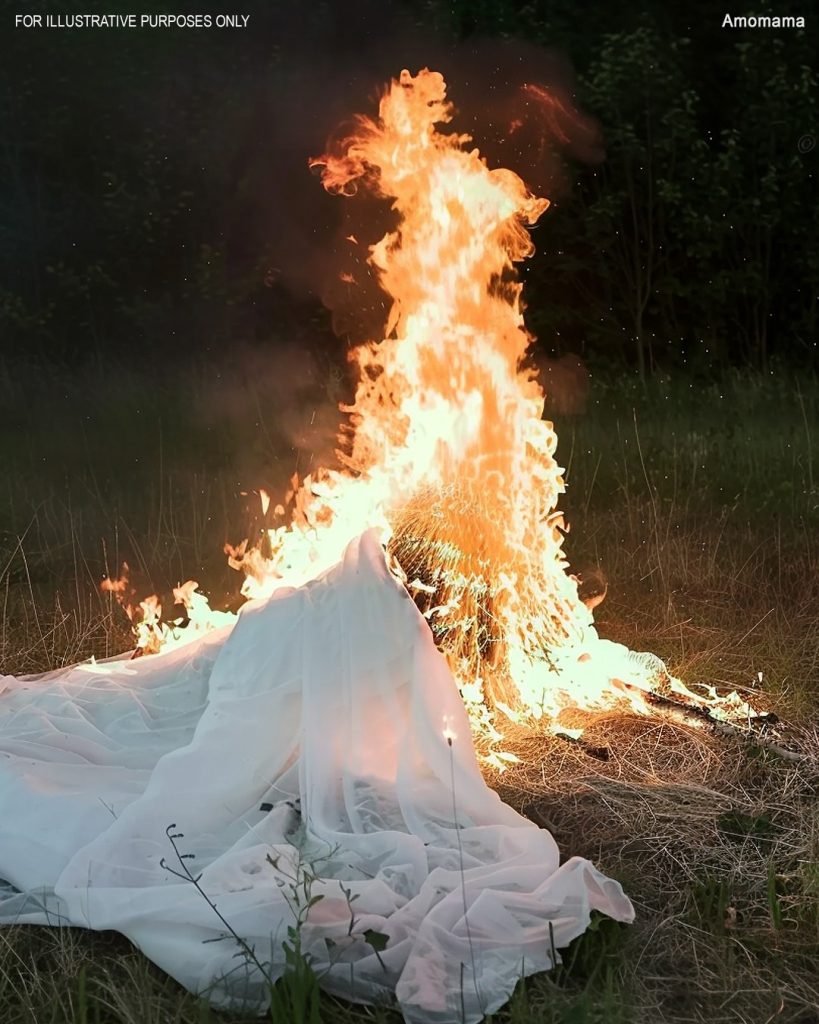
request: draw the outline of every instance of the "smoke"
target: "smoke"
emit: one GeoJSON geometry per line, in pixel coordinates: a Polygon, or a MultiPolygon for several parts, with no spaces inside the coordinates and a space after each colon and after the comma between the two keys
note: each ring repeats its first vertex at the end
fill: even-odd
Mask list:
{"type": "Polygon", "coordinates": [[[200,364],[188,396],[188,408],[193,424],[212,445],[229,445],[231,462],[237,481],[251,487],[266,486],[278,501],[286,490],[293,472],[304,475],[335,464],[339,429],[339,403],[349,403],[354,396],[350,380],[329,352],[324,354],[301,337],[264,347],[235,341],[227,354],[217,355],[200,364]]]}
{"type": "Polygon", "coordinates": [[[537,348],[531,352],[531,362],[538,372],[538,377],[546,396],[546,415],[557,420],[563,420],[571,416],[577,416],[585,412],[590,390],[590,374],[584,363],[576,354],[566,353],[556,358],[550,358],[537,348]]]}
{"type": "Polygon", "coordinates": [[[419,16],[398,3],[359,1],[339,5],[277,4],[268,26],[278,56],[248,124],[248,136],[237,157],[233,177],[242,183],[244,202],[232,225],[232,235],[263,237],[267,244],[268,276],[299,296],[316,295],[333,313],[333,329],[352,343],[381,336],[388,304],[367,261],[367,248],[390,228],[393,216],[387,204],[362,193],[352,198],[327,195],[307,162],[324,152],[328,142],[357,113],[375,114],[382,89],[405,67],[414,72],[426,66],[443,72],[456,113],[451,130],[469,134],[491,166],[507,166],[520,175],[534,193],[552,198],[565,193],[567,160],[598,161],[603,155],[596,125],[574,108],[571,68],[563,57],[521,40],[473,39],[452,42],[430,31],[419,16]]]}

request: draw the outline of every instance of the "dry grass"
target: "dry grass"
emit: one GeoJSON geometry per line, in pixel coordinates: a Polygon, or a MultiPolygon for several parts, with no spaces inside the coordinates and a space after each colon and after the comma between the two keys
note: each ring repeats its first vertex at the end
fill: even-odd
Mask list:
{"type": "Polygon", "coordinates": [[[808,1021],[807,1012],[819,1006],[819,979],[811,967],[819,950],[819,737],[807,731],[798,739],[809,760],[795,764],[748,745],[659,720],[610,713],[586,731],[587,742],[609,751],[605,761],[559,739],[522,738],[511,747],[522,760],[495,782],[503,798],[553,833],[563,850],[586,856],[623,882],[633,898],[639,915],[623,944],[623,986],[630,992],[635,1021],[808,1021]]]}
{"type": "MultiPolygon", "coordinates": [[[[564,853],[586,855],[624,883],[639,913],[630,929],[604,923],[577,942],[560,973],[527,981],[499,1019],[514,1024],[626,1024],[816,1024],[819,1019],[819,778],[815,760],[792,763],[754,746],[665,720],[612,713],[587,725],[585,747],[542,736],[516,736],[521,765],[489,780],[505,799],[554,833],[564,853]]],[[[564,425],[559,452],[569,467],[568,517],[574,528],[565,545],[574,567],[608,582],[608,597],[596,612],[601,635],[658,654],[688,684],[762,688],[771,707],[795,726],[787,741],[819,757],[816,729],[819,687],[819,460],[808,425],[819,421],[819,387],[802,381],[800,407],[785,382],[735,379],[718,392],[657,383],[649,393],[596,380],[589,414],[564,425]]],[[[124,556],[135,567],[138,584],[161,590],[189,575],[198,577],[218,607],[232,602],[238,581],[221,565],[221,544],[257,527],[253,500],[239,491],[276,483],[272,478],[240,479],[232,467],[246,457],[227,444],[221,453],[203,449],[201,435],[177,420],[172,445],[148,431],[143,461],[116,477],[116,449],[127,445],[98,407],[95,439],[64,456],[60,468],[38,461],[48,444],[18,424],[23,452],[0,445],[4,487],[0,510],[0,672],[31,672],[122,649],[128,642],[127,625],[95,588],[103,570],[115,571],[124,556]]],[[[211,1011],[162,975],[118,936],[17,928],[0,932],[0,1019],[4,1024],[240,1021],[211,1011]]],[[[325,1021],[395,1020],[394,1015],[351,1008],[329,1000],[322,1004],[325,1021]]],[[[235,410],[231,437],[246,437],[265,396],[235,410]]],[[[278,474],[286,478],[299,454],[280,450],[278,474]]],[[[147,394],[129,399],[150,409],[147,394]]]]}

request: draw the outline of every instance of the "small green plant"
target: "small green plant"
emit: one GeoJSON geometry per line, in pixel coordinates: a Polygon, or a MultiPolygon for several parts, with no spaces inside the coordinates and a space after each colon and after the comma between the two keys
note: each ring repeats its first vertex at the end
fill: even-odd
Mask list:
{"type": "Polygon", "coordinates": [[[319,977],[314,969],[312,957],[302,951],[300,929],[291,924],[287,931],[287,939],[282,943],[285,959],[285,972],[270,988],[269,1016],[272,1024],[279,1024],[283,1021],[305,1022],[303,1024],[321,1024],[319,977]]]}
{"type": "MultiPolygon", "coordinates": [[[[630,1010],[620,971],[623,963],[622,925],[594,913],[588,930],[571,943],[564,952],[562,963],[547,974],[520,980],[509,1003],[502,1013],[504,1024],[616,1024],[630,1024],[630,1010]]],[[[550,956],[557,956],[550,928],[550,956]]],[[[487,1018],[487,1024],[494,1022],[494,1018],[487,1018]]]]}
{"type": "Polygon", "coordinates": [[[161,866],[174,876],[192,884],[211,908],[237,945],[248,966],[255,967],[270,983],[270,1019],[275,1022],[288,1021],[321,1024],[319,978],[314,968],[314,958],[302,949],[302,930],[311,908],[324,897],[320,894],[313,894],[312,889],[318,878],[312,867],[302,857],[302,842],[293,843],[298,852],[292,874],[280,865],[280,858],[267,857],[268,862],[284,876],[280,881],[285,900],[294,917],[294,921],[287,929],[287,937],[282,943],[284,958],[284,971],[277,980],[271,980],[271,964],[260,959],[255,950],[232,926],[200,884],[201,874],[195,876],[187,865],[196,855],[181,852],[177,843],[185,834],[174,831],[177,825],[171,823],[165,831],[179,864],[179,868],[171,867],[164,858],[160,862],[161,866]]]}
{"type": "MultiPolygon", "coordinates": [[[[86,968],[83,964],[79,970],[75,984],[75,988],[76,1006],[74,1012],[75,1024],[90,1024],[89,1011],[89,1004],[87,996],[87,984],[86,968]]],[[[98,1009],[98,1005],[94,1003],[96,1011],[98,1009]]],[[[95,1014],[98,1020],[98,1013],[95,1014]]]]}
{"type": "Polygon", "coordinates": [[[221,914],[215,903],[200,885],[202,874],[195,875],[190,871],[189,862],[195,859],[195,855],[191,853],[182,853],[177,845],[177,841],[184,838],[184,833],[174,831],[178,826],[172,822],[165,831],[179,865],[179,868],[171,867],[163,856],[160,860],[160,866],[170,874],[193,885],[202,897],[206,901],[225,928],[227,932],[234,940],[249,963],[255,966],[264,976],[268,975],[267,965],[258,958],[254,948],[247,943],[235,930],[228,920],[221,914]]]}
{"type": "Polygon", "coordinates": [[[582,982],[589,985],[607,976],[609,969],[622,960],[624,932],[625,925],[594,911],[587,929],[567,947],[562,957],[562,962],[557,968],[555,973],[557,981],[562,984],[582,982]]]}
{"type": "Polygon", "coordinates": [[[260,959],[255,949],[242,937],[222,914],[200,884],[201,874],[195,876],[187,865],[196,855],[181,852],[176,842],[185,836],[172,824],[167,827],[166,833],[179,865],[177,869],[161,859],[161,866],[175,876],[192,884],[212,909],[238,947],[248,966],[260,972],[269,982],[269,1017],[273,1023],[321,1024],[320,987],[322,977],[337,961],[338,956],[352,943],[363,942],[370,947],[381,965],[385,967],[380,954],[387,945],[388,936],[369,928],[359,933],[353,904],[359,896],[339,882],[340,888],[349,908],[350,918],[345,941],[325,940],[330,963],[323,971],[317,967],[316,957],[304,948],[303,933],[311,909],[324,898],[324,894],[314,892],[315,885],[322,880],[317,867],[335,856],[336,849],[329,849],[323,853],[314,851],[307,857],[308,839],[304,824],[300,825],[288,838],[297,853],[292,863],[285,863],[282,857],[267,855],[267,862],[277,873],[277,882],[293,918],[281,943],[284,960],[284,970],[278,978],[272,979],[271,963],[260,959]]]}
{"type": "Polygon", "coordinates": [[[691,893],[693,918],[699,925],[717,935],[724,935],[733,925],[736,915],[731,887],[725,879],[708,876],[694,883],[691,893]]]}
{"type": "Polygon", "coordinates": [[[319,876],[312,865],[303,857],[304,845],[303,828],[293,844],[297,851],[296,861],[291,872],[281,863],[281,857],[267,856],[267,861],[279,874],[279,880],[285,900],[293,915],[293,922],[287,927],[287,936],[281,945],[284,956],[284,973],[270,986],[270,1002],[269,1013],[271,1022],[298,1021],[307,1024],[320,1024],[320,979],[315,969],[315,957],[303,949],[302,932],[310,910],[325,897],[321,894],[314,894],[313,887],[319,876]]]}

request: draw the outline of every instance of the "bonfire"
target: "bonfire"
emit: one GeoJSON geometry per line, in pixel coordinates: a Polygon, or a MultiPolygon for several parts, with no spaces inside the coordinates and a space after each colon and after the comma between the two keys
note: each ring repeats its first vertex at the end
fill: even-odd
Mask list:
{"type": "MultiPolygon", "coordinates": [[[[742,729],[759,739],[776,721],[735,692],[720,694],[708,686],[695,693],[670,674],[659,658],[601,639],[563,551],[567,525],[558,507],[564,484],[554,425],[543,417],[545,395],[528,354],[534,339],[526,328],[515,264],[534,253],[529,230],[549,207],[549,199],[532,195],[517,173],[489,167],[469,136],[448,130],[453,113],[442,74],[424,69],[414,76],[405,70],[383,95],[377,119],[361,115],[324,156],[311,161],[327,190],[343,198],[362,188],[390,205],[397,225],[359,257],[370,264],[392,303],[382,339],[352,350],[359,380],[353,405],[346,408],[337,467],[294,479],[284,502],[272,510],[280,521],[253,544],[225,545],[231,566],[245,571],[244,596],[262,599],[280,588],[303,584],[339,560],[347,544],[365,528],[377,528],[397,576],[414,596],[458,682],[484,762],[501,771],[515,759],[502,742],[511,725],[578,739],[589,716],[624,706],[641,715],[664,714],[693,726],[708,725],[729,733],[742,729]]],[[[223,622],[189,581],[174,597],[187,608],[182,631],[163,621],[155,596],[143,601],[137,614],[137,650],[157,651],[223,622]]],[[[526,86],[527,102],[543,105],[548,116],[557,101],[542,87],[526,86]]],[[[122,595],[123,579],[102,585],[122,595]]],[[[268,512],[270,497],[261,490],[262,510],[268,512]]],[[[362,248],[353,234],[347,243],[362,248]]]]}
{"type": "MultiPolygon", "coordinates": [[[[156,597],[137,602],[125,576],[105,584],[136,620],[138,657],[84,663],[40,679],[0,678],[0,881],[0,923],[72,924],[122,932],[183,985],[222,1006],[265,1011],[281,992],[272,985],[296,965],[329,991],[362,1002],[396,1001],[411,1024],[474,1024],[506,1002],[521,976],[556,967],[562,950],[586,930],[595,911],[631,923],[635,911],[621,886],[580,856],[561,861],[553,836],[501,801],[480,773],[516,765],[521,733],[533,744],[584,740],[583,728],[624,707],[642,716],[662,714],[760,737],[772,721],[736,694],[694,693],[670,675],[660,660],[600,638],[563,553],[566,526],[557,505],[564,490],[554,426],[543,418],[544,393],[526,358],[530,346],[514,264],[533,252],[529,230],[548,207],[510,170],[489,168],[468,137],[448,130],[452,112],[440,73],[402,73],[383,95],[377,119],[363,117],[313,165],[340,202],[355,189],[367,189],[392,206],[395,227],[359,258],[370,262],[392,303],[382,339],[354,350],[359,380],[335,467],[298,480],[274,509],[262,491],[263,510],[279,520],[258,539],[227,548],[231,564],[244,570],[246,604],[237,616],[212,611],[192,580],[173,595],[186,614],[167,622],[156,597]]],[[[529,99],[551,102],[539,88],[529,99]]]]}

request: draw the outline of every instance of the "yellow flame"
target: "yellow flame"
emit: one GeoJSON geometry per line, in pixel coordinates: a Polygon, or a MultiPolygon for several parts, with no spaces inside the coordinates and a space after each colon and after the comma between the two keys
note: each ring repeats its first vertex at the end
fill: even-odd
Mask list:
{"type": "MultiPolygon", "coordinates": [[[[494,745],[488,760],[501,770],[511,757],[498,750],[497,711],[516,723],[542,719],[555,723],[566,708],[594,709],[621,702],[648,712],[641,693],[658,686],[685,699],[697,699],[652,656],[634,656],[624,647],[599,639],[563,553],[564,520],[556,505],[564,490],[563,473],[555,458],[557,439],[552,423],[543,419],[544,393],[526,358],[532,338],[526,328],[515,264],[533,253],[529,229],[548,208],[548,199],[532,195],[515,172],[490,168],[467,136],[446,130],[453,114],[441,74],[424,69],[414,76],[404,70],[382,96],[377,118],[358,117],[355,130],[315,162],[326,189],[343,196],[365,188],[391,205],[395,227],[369,249],[369,261],[391,303],[383,337],[354,351],[360,379],[348,417],[348,442],[338,454],[343,468],[293,480],[285,501],[291,521],[265,532],[265,558],[259,548],[226,545],[230,564],[245,571],[244,595],[261,598],[282,585],[300,585],[337,561],[350,540],[369,527],[379,529],[393,568],[414,595],[451,666],[473,723],[494,745]]],[[[445,721],[444,737],[451,743],[456,737],[445,721]]],[[[260,490],[264,514],[270,497],[260,490]]]]}
{"type": "Polygon", "coordinates": [[[440,130],[452,117],[441,74],[425,70],[414,76],[404,71],[382,98],[378,119],[359,118],[356,132],[315,163],[326,188],[342,195],[363,187],[392,202],[398,225],[370,249],[369,259],[392,303],[383,339],[360,347],[355,354],[360,379],[350,417],[352,441],[340,455],[346,469],[322,472],[292,487],[292,524],[269,531],[270,559],[242,551],[238,560],[249,574],[244,592],[259,597],[283,583],[300,583],[339,558],[345,544],[365,527],[377,526],[402,563],[412,562],[417,571],[409,588],[431,595],[425,611],[460,681],[503,692],[510,704],[533,705],[524,693],[532,662],[539,664],[550,648],[593,638],[592,615],[579,598],[562,551],[563,520],[555,505],[565,486],[554,455],[557,440],[552,424],[542,419],[544,396],[525,360],[531,338],[524,325],[514,263],[534,251],[527,228],[548,208],[548,199],[533,196],[515,173],[489,167],[466,136],[440,130]]]}

